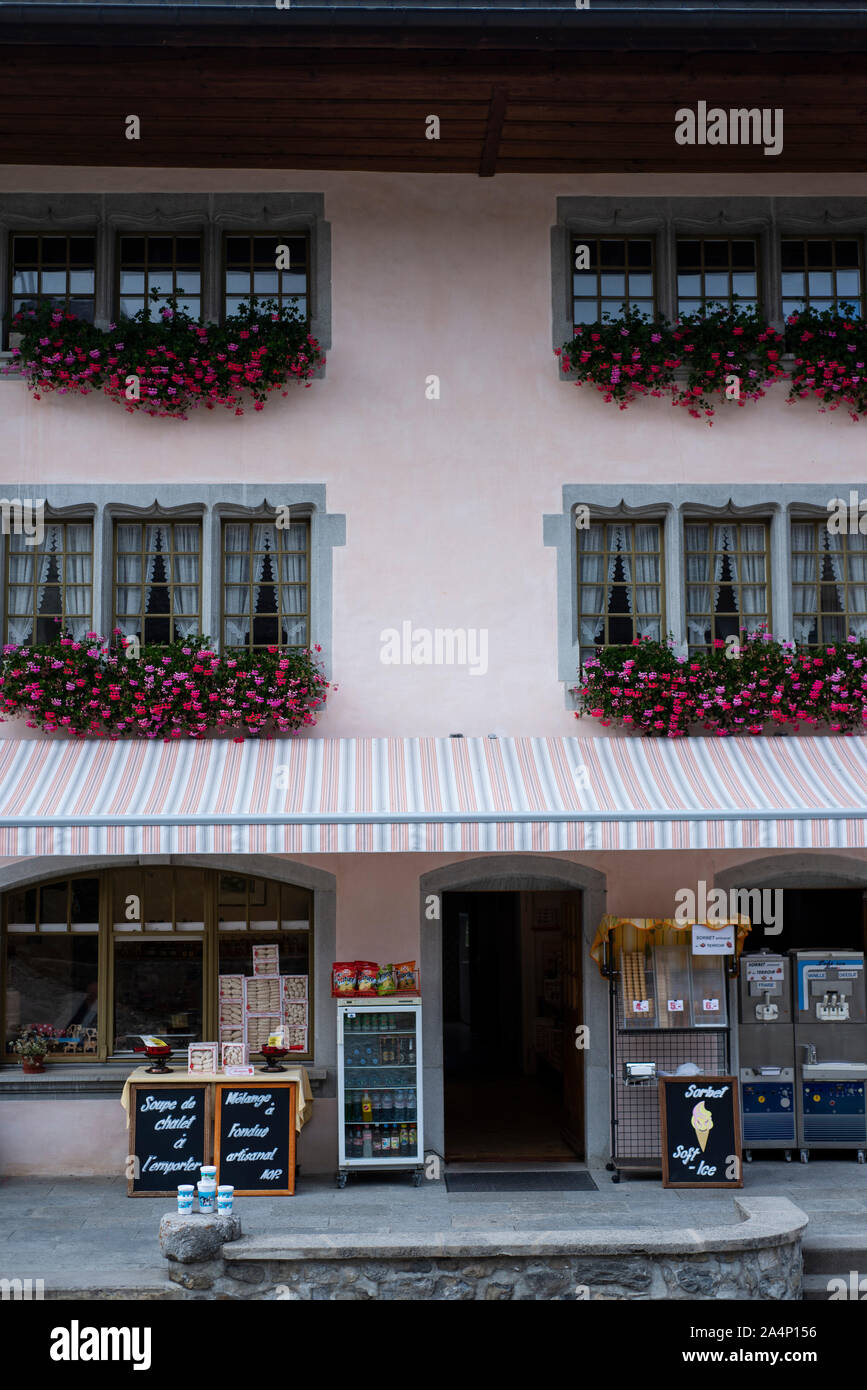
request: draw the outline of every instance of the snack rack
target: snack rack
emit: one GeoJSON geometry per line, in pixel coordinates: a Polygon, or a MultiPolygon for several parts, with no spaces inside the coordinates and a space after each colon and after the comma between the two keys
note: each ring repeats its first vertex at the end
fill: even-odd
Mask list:
{"type": "Polygon", "coordinates": [[[726,1075],[729,1070],[730,1038],[728,1001],[730,956],[693,956],[691,949],[691,926],[648,919],[623,919],[605,941],[603,972],[609,978],[611,1071],[612,1160],[607,1166],[615,1183],[624,1169],[661,1170],[661,1141],[659,1121],[658,1079],[661,1074],[674,1074],[681,1065],[691,1062],[703,1075],[726,1075]]]}
{"type": "Polygon", "coordinates": [[[336,1183],[343,1188],[352,1170],[412,1170],[416,1187],[423,1176],[423,1106],[421,1036],[421,1001],[402,995],[360,1000],[352,998],[339,1000],[337,1010],[338,1042],[338,1126],[339,1166],[336,1183]],[[388,1140],[388,1147],[384,1152],[379,1146],[388,1140]],[[371,1108],[367,1114],[362,1110],[363,1103],[371,1108]]]}

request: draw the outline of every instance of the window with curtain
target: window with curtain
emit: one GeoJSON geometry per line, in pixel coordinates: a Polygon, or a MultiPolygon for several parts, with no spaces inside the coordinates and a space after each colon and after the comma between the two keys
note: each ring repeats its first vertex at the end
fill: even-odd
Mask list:
{"type": "Polygon", "coordinates": [[[687,637],[691,653],[712,647],[714,642],[738,635],[741,630],[756,631],[769,624],[770,610],[768,525],[764,522],[709,522],[687,521],[684,527],[687,637]]]}
{"type": "Polygon", "coordinates": [[[237,312],[240,305],[252,298],[276,300],[280,306],[295,307],[301,319],[309,319],[309,249],[307,236],[274,232],[267,235],[228,235],[225,239],[224,303],[226,316],[237,312]],[[288,255],[279,252],[280,247],[288,248],[288,255]]]}
{"type": "Polygon", "coordinates": [[[115,524],[114,627],[127,636],[137,636],[142,643],[167,643],[176,639],[193,637],[201,634],[201,526],[199,522],[166,522],[138,523],[119,521],[115,524]]]}
{"type": "Polygon", "coordinates": [[[826,519],[819,521],[795,521],[791,528],[793,617],[794,623],[793,638],[799,643],[818,646],[845,640],[848,636],[867,637],[867,536],[859,534],[837,534],[829,532],[826,519]]]}
{"type": "Polygon", "coordinates": [[[649,318],[655,314],[654,268],[654,243],[652,238],[587,238],[576,236],[572,241],[573,322],[575,326],[599,321],[606,314],[613,318],[621,317],[624,303],[649,318]],[[587,247],[587,266],[579,269],[576,265],[576,254],[579,247],[587,247]]]}
{"type": "Polygon", "coordinates": [[[664,604],[662,579],[663,551],[662,524],[658,522],[606,522],[594,522],[585,530],[577,530],[578,606],[579,639],[582,662],[593,656],[597,647],[631,643],[636,637],[661,640],[664,633],[664,604]]]}
{"type": "Polygon", "coordinates": [[[92,628],[93,529],[91,523],[57,523],[46,520],[42,541],[35,545],[27,544],[28,536],[13,533],[8,536],[6,548],[6,606],[4,632],[6,642],[22,645],[34,645],[54,641],[65,629],[80,639],[92,628]]]}
{"type": "Polygon", "coordinates": [[[862,311],[863,284],[861,243],[859,239],[783,238],[781,245],[781,280],[783,312],[786,316],[810,306],[817,311],[836,310],[841,302],[851,305],[859,317],[862,311]]]}
{"type": "Polygon", "coordinates": [[[679,314],[695,313],[707,309],[738,306],[753,307],[759,302],[758,279],[758,242],[752,238],[684,238],[677,241],[677,302],[679,314]]]}
{"type": "Polygon", "coordinates": [[[14,234],[11,238],[12,315],[17,314],[21,309],[34,308],[46,300],[89,322],[93,322],[95,299],[95,254],[96,242],[94,236],[44,235],[24,235],[14,234]]]}
{"type": "Polygon", "coordinates": [[[274,522],[225,522],[223,530],[223,649],[256,649],[274,645],[289,648],[303,648],[310,644],[309,521],[299,520],[279,529],[274,522]]]}
{"type": "Polygon", "coordinates": [[[201,312],[201,241],[199,237],[153,236],[123,236],[119,237],[119,309],[121,318],[130,318],[147,305],[151,318],[158,319],[160,310],[171,296],[177,296],[179,307],[198,319],[201,312]],[[155,290],[159,297],[155,302],[150,296],[155,290]]]}

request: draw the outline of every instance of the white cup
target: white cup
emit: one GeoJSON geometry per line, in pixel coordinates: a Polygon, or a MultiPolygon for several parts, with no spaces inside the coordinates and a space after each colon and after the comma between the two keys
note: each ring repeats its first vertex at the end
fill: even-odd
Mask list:
{"type": "Polygon", "coordinates": [[[191,1214],[193,1211],[194,1193],[194,1189],[193,1185],[180,1185],[177,1190],[178,1212],[182,1214],[191,1214]]]}
{"type": "Polygon", "coordinates": [[[217,1211],[222,1214],[231,1214],[233,1209],[233,1201],[234,1187],[231,1185],[221,1185],[217,1191],[217,1211]]]}

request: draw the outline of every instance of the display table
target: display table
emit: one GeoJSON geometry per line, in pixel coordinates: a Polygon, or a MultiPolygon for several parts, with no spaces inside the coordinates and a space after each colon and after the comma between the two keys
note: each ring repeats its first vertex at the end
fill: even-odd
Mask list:
{"type": "Polygon", "coordinates": [[[218,1170],[218,1183],[232,1183],[238,1195],[290,1195],[294,1193],[296,1136],[311,1114],[313,1099],[306,1068],[298,1066],[273,1075],[258,1070],[252,1077],[231,1077],[221,1071],[189,1073],[185,1068],[154,1076],[143,1066],[128,1076],[121,1099],[131,1136],[127,1175],[129,1196],[174,1196],[178,1184],[196,1182],[201,1164],[214,1163],[218,1170]]]}

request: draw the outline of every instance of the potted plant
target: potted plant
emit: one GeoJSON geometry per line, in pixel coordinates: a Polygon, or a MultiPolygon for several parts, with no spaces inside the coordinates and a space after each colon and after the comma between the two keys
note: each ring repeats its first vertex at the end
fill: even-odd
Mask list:
{"type": "Polygon", "coordinates": [[[22,1071],[27,1074],[43,1073],[45,1069],[44,1064],[45,1057],[50,1050],[51,1044],[56,1032],[50,1024],[31,1024],[22,1030],[13,1044],[13,1051],[21,1057],[22,1071]]]}

